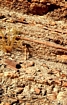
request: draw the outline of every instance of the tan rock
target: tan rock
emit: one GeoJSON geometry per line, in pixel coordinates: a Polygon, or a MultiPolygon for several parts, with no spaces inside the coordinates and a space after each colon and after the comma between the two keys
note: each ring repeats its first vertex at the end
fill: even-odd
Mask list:
{"type": "Polygon", "coordinates": [[[50,25],[55,26],[56,25],[55,21],[50,21],[50,25]]]}
{"type": "Polygon", "coordinates": [[[48,1],[46,0],[40,0],[40,3],[46,3],[48,1]]]}
{"type": "Polygon", "coordinates": [[[18,0],[19,2],[23,2],[23,0],[18,0]]]}
{"type": "Polygon", "coordinates": [[[40,93],[40,89],[38,88],[33,89],[35,90],[35,93],[39,95],[40,93]]]}
{"type": "Polygon", "coordinates": [[[26,105],[31,105],[31,103],[26,102],[26,105]]]}
{"type": "Polygon", "coordinates": [[[59,78],[55,78],[54,81],[54,83],[60,86],[61,84],[61,80],[59,78]]]}
{"type": "Polygon", "coordinates": [[[46,97],[51,101],[55,100],[57,97],[56,93],[55,92],[51,94],[46,95],[48,96],[46,97]]]}
{"type": "Polygon", "coordinates": [[[25,69],[25,72],[29,74],[33,71],[30,69],[25,69]]]}
{"type": "Polygon", "coordinates": [[[12,79],[19,77],[17,76],[19,75],[11,72],[4,72],[4,76],[7,77],[8,77],[12,79]]]}
{"type": "Polygon", "coordinates": [[[67,99],[66,97],[63,101],[63,105],[67,105],[67,99]]]}
{"type": "Polygon", "coordinates": [[[42,65],[43,67],[47,67],[48,69],[48,67],[44,62],[42,65]]]}
{"type": "Polygon", "coordinates": [[[57,55],[57,60],[59,60],[61,62],[67,63],[67,55],[57,55]]]}
{"type": "Polygon", "coordinates": [[[58,96],[57,94],[57,99],[60,100],[64,100],[67,96],[67,92],[66,91],[62,92],[63,91],[59,92],[58,96]]]}
{"type": "Polygon", "coordinates": [[[5,105],[10,105],[10,103],[5,103],[5,105]]]}
{"type": "Polygon", "coordinates": [[[11,104],[7,102],[7,103],[2,102],[0,105],[9,105],[11,104]]]}
{"type": "Polygon", "coordinates": [[[51,94],[52,90],[52,86],[48,86],[46,87],[47,93],[47,94],[51,94]]]}
{"type": "Polygon", "coordinates": [[[41,0],[32,0],[32,2],[39,2],[41,0]]]}
{"type": "Polygon", "coordinates": [[[34,66],[35,63],[32,61],[28,62],[27,62],[22,65],[23,68],[25,68],[29,67],[34,66]]]}
{"type": "Polygon", "coordinates": [[[60,75],[63,80],[65,78],[66,80],[67,75],[63,73],[60,75]]]}
{"type": "Polygon", "coordinates": [[[60,76],[60,74],[61,70],[53,69],[52,69],[48,71],[48,74],[55,74],[56,76],[60,76]]]}
{"type": "Polygon", "coordinates": [[[21,23],[25,21],[25,18],[23,17],[19,18],[16,20],[16,21],[21,23]]]}
{"type": "Polygon", "coordinates": [[[19,94],[20,93],[23,91],[23,88],[19,87],[16,87],[18,88],[14,91],[19,94]]]}
{"type": "Polygon", "coordinates": [[[12,2],[14,0],[4,0],[7,2],[12,2]]]}
{"type": "Polygon", "coordinates": [[[4,76],[6,77],[11,73],[8,72],[4,72],[4,76]]]}
{"type": "Polygon", "coordinates": [[[4,105],[4,103],[3,101],[0,105],[4,105]]]}
{"type": "Polygon", "coordinates": [[[0,77],[4,76],[3,75],[3,73],[0,73],[0,77]]]}
{"type": "Polygon", "coordinates": [[[29,61],[31,62],[27,63],[27,67],[30,67],[34,65],[34,62],[33,61],[29,61]]]}

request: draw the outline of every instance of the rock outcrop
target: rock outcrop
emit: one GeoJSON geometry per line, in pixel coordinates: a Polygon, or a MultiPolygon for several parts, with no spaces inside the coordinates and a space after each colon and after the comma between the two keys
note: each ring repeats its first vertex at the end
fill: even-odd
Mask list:
{"type": "Polygon", "coordinates": [[[5,6],[10,8],[8,9],[22,10],[23,13],[30,13],[40,15],[46,14],[48,11],[51,11],[58,8],[63,7],[67,8],[66,4],[67,6],[67,2],[64,0],[2,0],[4,1],[0,0],[0,6],[4,6],[3,7],[5,6]]]}

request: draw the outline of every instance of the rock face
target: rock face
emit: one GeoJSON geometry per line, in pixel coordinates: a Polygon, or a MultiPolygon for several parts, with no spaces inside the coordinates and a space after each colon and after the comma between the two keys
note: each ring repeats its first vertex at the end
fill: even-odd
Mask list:
{"type": "Polygon", "coordinates": [[[48,11],[52,11],[50,10],[55,9],[59,7],[57,6],[61,7],[59,6],[65,6],[65,1],[63,0],[2,0],[4,1],[0,0],[0,6],[5,6],[10,8],[11,9],[22,10],[23,13],[30,13],[40,15],[42,15],[48,12],[48,11]]]}

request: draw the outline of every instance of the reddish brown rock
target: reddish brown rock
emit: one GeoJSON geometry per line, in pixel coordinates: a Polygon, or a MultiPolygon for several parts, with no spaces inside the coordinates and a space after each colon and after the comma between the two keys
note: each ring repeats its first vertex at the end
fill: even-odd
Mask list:
{"type": "MultiPolygon", "coordinates": [[[[30,13],[40,15],[42,15],[48,12],[49,11],[51,11],[50,6],[54,5],[53,7],[53,9],[55,5],[56,6],[60,6],[58,7],[63,6],[66,8],[67,7],[64,0],[29,0],[31,1],[27,0],[2,0],[4,1],[0,0],[0,5],[4,7],[5,6],[9,8],[10,9],[14,9],[15,11],[15,9],[19,11],[20,10],[24,13],[30,13]],[[48,10],[48,8],[49,8],[49,9],[48,10]]],[[[52,8],[52,7],[51,6],[51,8],[52,8]]],[[[53,24],[54,24],[54,23],[53,22],[53,24]]]]}
{"type": "Polygon", "coordinates": [[[17,70],[16,67],[17,62],[16,64],[16,62],[9,59],[7,59],[3,62],[8,66],[6,67],[12,69],[17,70]]]}
{"type": "Polygon", "coordinates": [[[67,87],[67,81],[63,81],[62,84],[63,87],[67,87]]]}
{"type": "Polygon", "coordinates": [[[40,15],[42,15],[48,12],[48,7],[47,6],[40,3],[41,4],[35,3],[33,3],[31,4],[29,9],[30,13],[40,15]]]}

